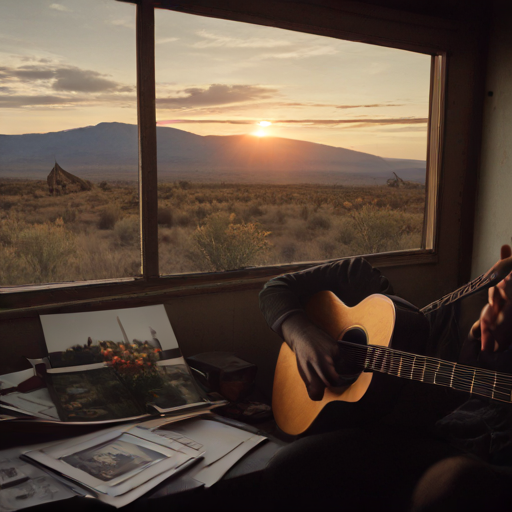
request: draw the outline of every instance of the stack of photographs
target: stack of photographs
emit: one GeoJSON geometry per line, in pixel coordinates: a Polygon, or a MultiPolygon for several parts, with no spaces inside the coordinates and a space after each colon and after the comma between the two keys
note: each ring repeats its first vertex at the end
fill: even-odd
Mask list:
{"type": "Polygon", "coordinates": [[[163,305],[117,310],[40,316],[48,354],[36,371],[30,370],[9,376],[0,376],[0,406],[45,420],[73,423],[103,423],[142,418],[148,415],[172,413],[185,409],[208,409],[213,405],[194,379],[182,355],[163,305]],[[34,372],[41,376],[43,388],[24,393],[19,391],[20,378],[34,376],[34,372]]]}
{"type": "Polygon", "coordinates": [[[182,445],[177,448],[175,443],[163,437],[149,434],[144,438],[117,430],[113,430],[99,435],[90,436],[79,444],[74,440],[42,450],[25,453],[24,457],[52,470],[58,474],[77,483],[93,492],[98,497],[104,495],[112,498],[122,496],[163,474],[168,476],[185,467],[196,459],[202,456],[204,452],[182,445]]]}
{"type": "Polygon", "coordinates": [[[38,505],[49,502],[75,497],[75,493],[43,471],[28,464],[16,457],[4,459],[0,456],[0,512],[9,512],[38,505]]]}
{"type": "MultiPolygon", "coordinates": [[[[60,421],[56,407],[47,387],[42,379],[37,379],[35,386],[20,387],[23,383],[34,379],[34,370],[30,369],[4,375],[0,375],[0,406],[7,410],[16,412],[19,415],[25,415],[43,420],[54,421],[60,421]]],[[[6,417],[5,419],[13,419],[13,417],[6,417]]],[[[9,415],[0,415],[0,419],[4,416],[9,415]]]]}

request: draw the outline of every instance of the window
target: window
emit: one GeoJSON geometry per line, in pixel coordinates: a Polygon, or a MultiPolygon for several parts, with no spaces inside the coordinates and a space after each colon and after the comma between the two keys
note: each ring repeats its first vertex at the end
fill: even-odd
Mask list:
{"type": "Polygon", "coordinates": [[[159,204],[158,212],[160,273],[169,273],[231,270],[243,267],[317,261],[362,254],[418,249],[423,247],[431,56],[424,54],[250,24],[156,10],[156,101],[158,152],[159,204]]]}
{"type": "MultiPolygon", "coordinates": [[[[424,257],[434,247],[439,149],[442,120],[443,57],[425,47],[414,51],[347,41],[342,39],[156,9],[143,1],[137,6],[138,20],[130,2],[68,0],[50,5],[31,0],[32,9],[11,0],[1,4],[3,32],[16,35],[16,53],[5,41],[0,49],[8,57],[0,71],[4,96],[0,121],[0,216],[0,250],[5,264],[0,273],[4,293],[15,290],[10,285],[128,278],[127,286],[169,286],[170,282],[158,276],[261,267],[260,277],[304,263],[359,254],[398,252],[424,257]],[[50,134],[56,141],[36,155],[37,145],[29,144],[30,150],[16,142],[31,133],[50,134]],[[137,176],[135,58],[138,54],[138,109],[140,168],[137,176]],[[70,142],[75,135],[91,134],[88,147],[80,153],[70,142]],[[156,83],[153,67],[152,52],[156,51],[156,83]],[[156,37],[153,42],[153,17],[156,11],[156,37]],[[153,82],[156,87],[156,113],[153,107],[153,82]],[[134,52],[135,23],[139,44],[134,52]]],[[[228,273],[194,277],[195,284],[247,275],[228,273]]]]}
{"type": "Polygon", "coordinates": [[[119,278],[140,275],[139,224],[135,41],[135,6],[116,2],[63,0],[57,3],[28,0],[21,2],[7,0],[0,3],[0,19],[2,64],[0,75],[2,93],[0,123],[0,232],[0,285],[10,285],[119,278]]]}

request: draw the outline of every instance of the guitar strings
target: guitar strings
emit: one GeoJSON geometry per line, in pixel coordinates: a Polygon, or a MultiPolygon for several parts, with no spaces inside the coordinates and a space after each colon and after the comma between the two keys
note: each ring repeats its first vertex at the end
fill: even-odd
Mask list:
{"type": "Polygon", "coordinates": [[[408,379],[447,386],[456,389],[507,401],[512,401],[511,395],[512,389],[512,375],[468,366],[425,356],[412,354],[381,346],[367,345],[359,345],[341,340],[341,348],[345,360],[362,368],[389,374],[408,379]],[[507,399],[498,397],[497,394],[505,395],[507,399]]]}
{"type": "Polygon", "coordinates": [[[467,367],[454,363],[433,359],[429,360],[428,356],[421,356],[402,353],[383,347],[369,346],[352,347],[352,349],[363,353],[355,357],[350,353],[351,361],[357,362],[361,365],[366,362],[372,370],[382,370],[386,372],[391,372],[396,369],[402,373],[407,369],[414,377],[414,372],[421,371],[430,371],[434,372],[439,376],[452,376],[456,378],[464,377],[464,373],[471,375],[471,378],[478,376],[480,380],[498,382],[512,383],[512,376],[507,374],[501,374],[482,369],[467,367]],[[387,353],[391,354],[391,358],[387,357],[387,353]],[[369,355],[373,349],[374,353],[369,355]],[[419,366],[418,361],[423,364],[419,366]]]}

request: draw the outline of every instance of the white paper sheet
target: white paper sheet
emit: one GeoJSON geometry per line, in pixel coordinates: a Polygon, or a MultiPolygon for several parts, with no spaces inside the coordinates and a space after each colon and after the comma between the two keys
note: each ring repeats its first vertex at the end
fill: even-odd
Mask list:
{"type": "Polygon", "coordinates": [[[170,430],[181,434],[203,445],[206,451],[204,458],[205,465],[209,465],[227,454],[244,442],[251,438],[255,434],[213,420],[198,418],[173,424],[170,430]]]}
{"type": "Polygon", "coordinates": [[[253,436],[224,456],[215,462],[205,467],[201,464],[196,471],[191,474],[195,480],[205,484],[206,487],[209,487],[217,482],[246,454],[256,446],[266,440],[266,438],[258,435],[253,435],[253,436]]]}

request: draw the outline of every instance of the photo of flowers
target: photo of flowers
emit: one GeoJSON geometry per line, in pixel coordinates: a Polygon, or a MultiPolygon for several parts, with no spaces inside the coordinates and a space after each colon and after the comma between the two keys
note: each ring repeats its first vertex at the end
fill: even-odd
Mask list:
{"type": "Polygon", "coordinates": [[[77,366],[104,362],[117,367],[151,367],[159,360],[176,358],[181,356],[178,343],[163,305],[91,312],[50,315],[41,315],[41,321],[50,363],[53,368],[77,366]]]}
{"type": "Polygon", "coordinates": [[[160,305],[116,310],[41,316],[41,320],[51,367],[47,369],[45,380],[62,422],[99,422],[138,417],[142,415],[166,412],[181,408],[204,404],[209,402],[205,394],[195,381],[182,355],[164,307],[160,305]]]}

